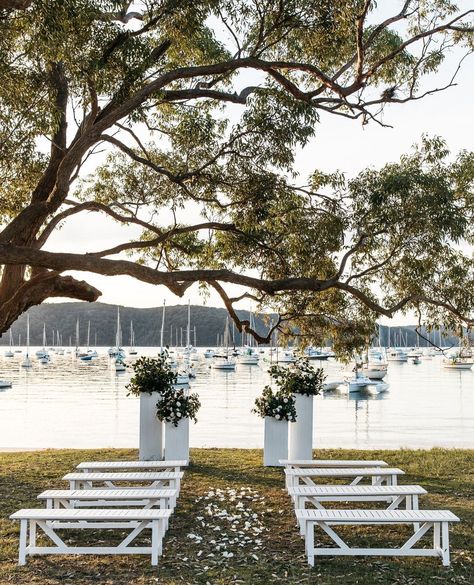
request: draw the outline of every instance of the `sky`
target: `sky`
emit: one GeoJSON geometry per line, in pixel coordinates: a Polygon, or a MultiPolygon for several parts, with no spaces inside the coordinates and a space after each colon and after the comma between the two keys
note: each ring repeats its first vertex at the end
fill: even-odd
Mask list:
{"type": "MultiPolygon", "coordinates": [[[[372,166],[377,168],[388,162],[395,161],[419,141],[423,134],[443,136],[453,154],[463,149],[474,150],[474,74],[474,57],[466,60],[457,79],[457,86],[415,102],[387,107],[384,116],[384,122],[394,127],[385,128],[373,123],[363,126],[357,121],[323,113],[314,138],[297,154],[296,169],[304,180],[316,167],[326,172],[341,170],[348,176],[353,176],[363,169],[372,166]]],[[[99,301],[112,304],[140,307],[151,307],[161,305],[165,299],[168,305],[191,303],[212,306],[223,306],[222,301],[215,293],[205,302],[199,294],[197,284],[190,288],[184,298],[177,297],[162,286],[153,286],[125,276],[107,277],[95,274],[70,272],[75,276],[85,280],[103,292],[99,301]]],[[[46,250],[81,253],[105,248],[138,237],[141,229],[125,228],[98,213],[81,214],[69,218],[63,227],[50,238],[46,250]]],[[[456,59],[455,53],[447,62],[442,73],[437,75],[436,86],[445,85],[456,59]]],[[[399,316],[392,320],[391,324],[400,324],[414,320],[409,317],[399,316]]],[[[229,291],[233,294],[241,289],[235,287],[229,291]]],[[[59,302],[69,299],[54,299],[59,302]]],[[[250,308],[244,303],[241,308],[250,308]]]]}

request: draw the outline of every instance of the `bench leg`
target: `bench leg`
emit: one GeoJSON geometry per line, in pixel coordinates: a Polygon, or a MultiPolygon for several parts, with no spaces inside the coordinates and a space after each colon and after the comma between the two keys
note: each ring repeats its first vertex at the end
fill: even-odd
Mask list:
{"type": "Polygon", "coordinates": [[[152,566],[158,566],[159,544],[160,535],[159,532],[159,526],[158,521],[154,520],[152,523],[152,528],[151,549],[152,547],[151,562],[152,566]]]}
{"type": "Polygon", "coordinates": [[[20,528],[19,551],[19,556],[18,565],[26,565],[26,551],[27,539],[28,519],[21,519],[20,524],[20,528]]]}
{"type": "Polygon", "coordinates": [[[32,519],[30,519],[29,524],[29,544],[32,548],[36,546],[36,521],[32,519]]]}
{"type": "Polygon", "coordinates": [[[308,558],[308,564],[312,567],[314,567],[314,537],[315,523],[307,521],[305,524],[305,542],[306,550],[308,558]]]}
{"type": "Polygon", "coordinates": [[[436,523],[434,524],[433,533],[433,546],[435,550],[441,551],[441,530],[440,523],[436,523]]]}
{"type": "Polygon", "coordinates": [[[443,522],[441,527],[442,533],[442,550],[441,548],[443,566],[450,566],[450,560],[449,537],[449,526],[448,522],[443,522]]]}
{"type": "MultiPolygon", "coordinates": [[[[419,510],[419,504],[418,495],[413,495],[411,496],[412,506],[412,510],[419,510]]],[[[420,525],[419,523],[415,523],[414,526],[414,530],[416,531],[419,529],[420,525]]]]}

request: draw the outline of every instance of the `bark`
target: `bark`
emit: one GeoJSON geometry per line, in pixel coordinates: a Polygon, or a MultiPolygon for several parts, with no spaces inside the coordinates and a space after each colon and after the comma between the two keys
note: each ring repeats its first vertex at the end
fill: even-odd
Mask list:
{"type": "Polygon", "coordinates": [[[0,9],[15,10],[24,10],[28,8],[31,4],[32,0],[0,0],[0,9]]]}
{"type": "Polygon", "coordinates": [[[22,282],[13,295],[5,302],[0,307],[0,331],[3,332],[7,331],[20,315],[32,306],[40,304],[48,298],[57,297],[69,297],[75,299],[91,302],[96,301],[102,293],[98,290],[84,281],[77,280],[71,276],[63,276],[54,271],[46,271],[33,276],[30,280],[22,282]]]}

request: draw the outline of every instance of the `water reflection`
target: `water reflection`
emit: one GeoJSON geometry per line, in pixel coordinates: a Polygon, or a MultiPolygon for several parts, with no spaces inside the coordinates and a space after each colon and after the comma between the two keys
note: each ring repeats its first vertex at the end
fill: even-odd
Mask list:
{"type": "MultiPolygon", "coordinates": [[[[50,364],[40,365],[34,357],[32,369],[21,368],[23,356],[18,353],[14,359],[0,358],[0,377],[13,381],[13,387],[4,389],[0,392],[0,448],[136,446],[138,439],[138,399],[127,396],[126,386],[134,370],[116,373],[112,360],[105,356],[90,362],[78,361],[70,355],[54,356],[50,364]]],[[[474,372],[443,370],[439,357],[419,365],[390,363],[388,377],[389,389],[384,393],[328,391],[314,399],[315,446],[324,447],[394,448],[404,446],[417,447],[445,446],[474,447],[474,372]]],[[[198,414],[198,424],[190,426],[191,446],[260,447],[263,442],[263,421],[250,412],[258,395],[269,380],[267,372],[268,364],[261,366],[238,365],[235,371],[229,372],[210,369],[208,360],[203,359],[195,364],[198,375],[191,385],[191,390],[199,394],[202,406],[198,414]]],[[[331,360],[320,364],[326,371],[328,380],[341,379],[341,365],[331,360]]],[[[156,349],[146,348],[145,355],[156,355],[156,349]]]]}

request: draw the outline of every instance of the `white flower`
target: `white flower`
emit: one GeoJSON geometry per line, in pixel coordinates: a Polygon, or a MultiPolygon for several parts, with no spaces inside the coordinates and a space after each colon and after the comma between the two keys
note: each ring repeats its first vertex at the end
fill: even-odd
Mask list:
{"type": "Polygon", "coordinates": [[[278,421],[281,417],[278,413],[275,417],[278,421]]]}
{"type": "Polygon", "coordinates": [[[286,399],[285,397],[283,400],[284,403],[287,403],[288,401],[287,397],[286,399]]]}
{"type": "Polygon", "coordinates": [[[179,406],[177,407],[181,406],[181,404],[178,400],[178,402],[176,402],[176,406],[179,406]]]}
{"type": "Polygon", "coordinates": [[[179,411],[177,414],[178,417],[182,417],[182,415],[179,411]]]}

